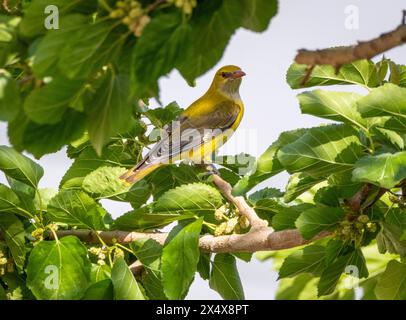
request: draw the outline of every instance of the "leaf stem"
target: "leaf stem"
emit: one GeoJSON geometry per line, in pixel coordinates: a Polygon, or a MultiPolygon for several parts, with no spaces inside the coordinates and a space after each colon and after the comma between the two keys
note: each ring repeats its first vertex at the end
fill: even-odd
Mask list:
{"type": "Polygon", "coordinates": [[[133,254],[133,251],[128,248],[125,246],[119,243],[116,243],[115,246],[116,246],[124,250],[125,250],[130,253],[133,254]]]}
{"type": "Polygon", "coordinates": [[[98,2],[106,11],[110,12],[114,11],[113,10],[108,4],[105,0],[98,0],[98,2]]]}

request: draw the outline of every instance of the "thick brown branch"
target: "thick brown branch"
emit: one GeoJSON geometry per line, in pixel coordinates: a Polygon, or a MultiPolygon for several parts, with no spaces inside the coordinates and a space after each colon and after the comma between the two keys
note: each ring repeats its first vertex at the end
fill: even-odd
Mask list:
{"type": "Polygon", "coordinates": [[[390,32],[383,34],[379,37],[365,42],[360,42],[354,46],[350,46],[324,49],[320,50],[309,50],[303,49],[299,50],[297,55],[295,58],[295,63],[304,64],[311,66],[318,65],[331,65],[338,69],[341,65],[351,63],[358,60],[365,59],[369,59],[379,54],[387,51],[406,42],[406,25],[402,25],[390,32]]]}
{"type": "MultiPolygon", "coordinates": [[[[249,233],[218,236],[208,235],[204,235],[200,238],[199,245],[202,251],[211,252],[253,252],[267,250],[278,250],[291,248],[303,245],[311,241],[330,235],[329,231],[320,234],[312,240],[305,240],[300,234],[298,230],[288,230],[276,232],[269,228],[267,222],[259,218],[253,208],[249,206],[243,197],[234,197],[232,194],[232,187],[217,174],[213,174],[213,182],[228,200],[235,205],[241,215],[246,216],[250,223],[251,227],[249,233]]],[[[143,239],[147,238],[155,240],[163,245],[168,235],[167,233],[148,233],[117,231],[107,231],[97,232],[86,230],[62,230],[57,232],[58,237],[70,235],[75,235],[85,242],[92,243],[99,243],[99,236],[105,243],[110,244],[116,241],[122,244],[127,244],[139,239],[143,239]]],[[[138,264],[133,268],[139,269],[138,264]]]]}
{"type": "MultiPolygon", "coordinates": [[[[330,235],[330,232],[323,232],[311,240],[305,240],[300,234],[298,230],[287,230],[274,232],[271,228],[265,228],[244,234],[225,235],[223,236],[203,235],[200,239],[199,246],[203,251],[210,252],[251,252],[262,251],[279,250],[291,248],[303,245],[310,242],[330,235]]],[[[121,231],[103,231],[98,233],[99,237],[107,244],[113,244],[113,239],[122,244],[128,244],[135,240],[144,239],[153,239],[163,245],[168,235],[167,233],[145,233],[121,231]]],[[[84,242],[89,243],[99,243],[98,237],[95,231],[85,230],[58,230],[56,236],[61,237],[72,235],[77,237],[84,242]]]]}
{"type": "Polygon", "coordinates": [[[299,64],[305,64],[310,66],[302,82],[302,86],[306,83],[315,65],[332,65],[336,70],[338,72],[341,66],[362,59],[370,59],[375,56],[389,50],[406,42],[406,27],[405,23],[406,17],[406,12],[404,9],[403,13],[402,24],[392,31],[385,33],[374,39],[363,42],[358,42],[357,45],[323,49],[319,50],[308,50],[304,49],[298,50],[298,53],[295,58],[295,62],[299,64]]]}

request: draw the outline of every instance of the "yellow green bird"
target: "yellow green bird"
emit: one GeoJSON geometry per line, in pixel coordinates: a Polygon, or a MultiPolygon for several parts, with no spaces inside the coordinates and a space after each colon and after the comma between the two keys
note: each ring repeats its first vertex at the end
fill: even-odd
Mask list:
{"type": "Polygon", "coordinates": [[[140,180],[161,166],[185,159],[198,163],[210,163],[213,152],[226,142],[239,125],[243,115],[244,107],[239,94],[239,89],[242,79],[245,74],[238,66],[229,65],[221,68],[216,72],[211,85],[206,93],[194,102],[175,120],[165,128],[163,136],[137,165],[120,177],[130,183],[134,183],[140,180]]]}

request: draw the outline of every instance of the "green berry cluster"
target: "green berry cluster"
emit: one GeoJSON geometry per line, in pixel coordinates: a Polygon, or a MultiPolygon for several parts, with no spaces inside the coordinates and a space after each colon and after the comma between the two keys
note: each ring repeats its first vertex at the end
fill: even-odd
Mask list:
{"type": "Polygon", "coordinates": [[[39,228],[35,229],[35,230],[31,232],[32,237],[36,239],[38,241],[42,241],[44,237],[43,235],[45,230],[42,228],[39,228]]]}
{"type": "Polygon", "coordinates": [[[241,231],[241,229],[245,229],[249,227],[249,223],[246,217],[239,215],[239,213],[233,210],[227,205],[223,205],[215,211],[214,216],[217,221],[222,222],[214,229],[214,235],[217,236],[228,234],[237,233],[241,231]]]}
{"type": "Polygon", "coordinates": [[[170,0],[167,2],[172,3],[177,7],[181,9],[185,14],[191,14],[193,10],[196,6],[197,4],[197,0],[170,0]]]}
{"type": "Polygon", "coordinates": [[[122,23],[128,26],[129,30],[133,32],[136,37],[140,37],[145,26],[149,23],[150,19],[146,12],[146,11],[138,1],[130,0],[126,0],[122,1],[116,1],[116,8],[110,12],[110,17],[114,19],[121,19],[122,23]]]}
{"type": "Polygon", "coordinates": [[[90,247],[88,250],[91,255],[97,256],[97,263],[100,265],[105,265],[105,262],[106,256],[108,253],[108,249],[103,247],[90,247]]]}
{"type": "Polygon", "coordinates": [[[367,232],[376,233],[377,227],[376,223],[370,221],[369,217],[364,214],[360,214],[356,219],[346,220],[342,221],[338,227],[335,232],[337,237],[346,242],[352,242],[356,244],[356,245],[361,243],[363,235],[367,232]]]}
{"type": "Polygon", "coordinates": [[[8,259],[5,255],[5,254],[1,249],[0,251],[0,276],[4,275],[6,272],[10,273],[14,272],[14,266],[13,259],[8,259]]]}
{"type": "Polygon", "coordinates": [[[124,251],[121,249],[117,247],[115,247],[113,253],[114,253],[113,257],[113,261],[115,261],[120,258],[124,258],[124,251]]]}
{"type": "Polygon", "coordinates": [[[402,195],[398,195],[394,194],[389,196],[389,200],[393,203],[397,204],[399,207],[399,208],[403,209],[406,208],[406,197],[402,195]]]}

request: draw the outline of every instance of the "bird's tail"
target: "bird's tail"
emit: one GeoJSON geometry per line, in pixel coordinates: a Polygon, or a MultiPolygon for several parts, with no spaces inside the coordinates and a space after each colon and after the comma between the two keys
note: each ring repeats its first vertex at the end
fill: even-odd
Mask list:
{"type": "Polygon", "coordinates": [[[137,182],[162,165],[160,164],[147,164],[145,163],[140,166],[136,166],[131,169],[125,173],[121,176],[120,175],[120,179],[124,180],[129,183],[133,184],[137,182]]]}

